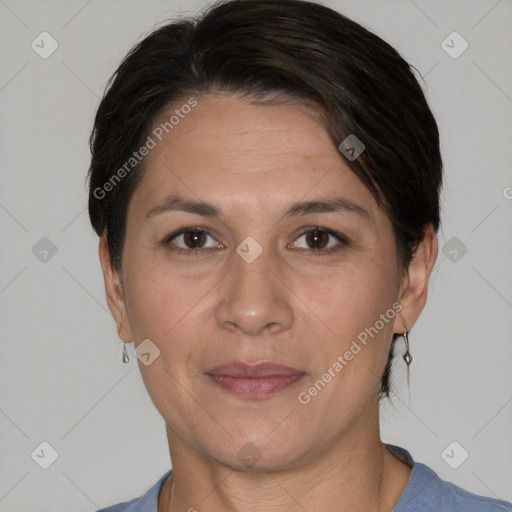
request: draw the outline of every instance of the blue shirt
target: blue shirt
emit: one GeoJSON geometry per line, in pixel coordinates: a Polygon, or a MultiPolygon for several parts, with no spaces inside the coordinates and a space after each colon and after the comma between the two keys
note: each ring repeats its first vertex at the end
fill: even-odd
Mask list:
{"type": "MultiPolygon", "coordinates": [[[[386,445],[389,451],[412,468],[409,480],[403,492],[391,512],[512,512],[512,503],[481,496],[468,492],[453,484],[440,479],[435,472],[425,465],[420,463],[415,463],[408,451],[392,445],[386,445]]],[[[158,495],[161,486],[173,470],[169,470],[166,474],[161,477],[142,497],[99,510],[98,512],[157,512],[158,495]]]]}

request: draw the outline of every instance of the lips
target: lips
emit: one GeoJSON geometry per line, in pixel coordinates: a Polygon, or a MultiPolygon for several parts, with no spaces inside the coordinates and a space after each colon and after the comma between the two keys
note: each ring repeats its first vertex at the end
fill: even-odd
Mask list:
{"type": "Polygon", "coordinates": [[[264,398],[277,393],[291,386],[305,375],[306,373],[290,367],[272,363],[262,363],[255,365],[249,365],[244,363],[236,362],[217,366],[206,372],[206,375],[216,384],[224,390],[241,397],[250,398],[264,398]]]}
{"type": "Polygon", "coordinates": [[[207,375],[216,376],[223,376],[235,378],[257,378],[280,377],[289,377],[305,374],[302,371],[282,365],[273,363],[262,363],[254,365],[238,362],[236,362],[217,366],[206,372],[207,375]]]}

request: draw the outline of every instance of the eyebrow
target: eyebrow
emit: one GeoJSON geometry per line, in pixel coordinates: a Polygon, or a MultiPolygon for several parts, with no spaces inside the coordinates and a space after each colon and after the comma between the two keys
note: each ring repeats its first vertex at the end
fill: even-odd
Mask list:
{"type": "MultiPolygon", "coordinates": [[[[372,222],[374,217],[363,207],[343,197],[334,197],[336,198],[322,199],[299,202],[294,204],[283,214],[282,219],[304,215],[318,213],[334,213],[338,212],[355,214],[361,217],[365,220],[372,222]]],[[[163,213],[171,211],[182,211],[211,218],[215,217],[220,218],[222,212],[219,208],[212,204],[207,202],[187,199],[175,194],[171,194],[165,198],[163,202],[151,208],[146,214],[146,218],[150,218],[163,213]]]]}

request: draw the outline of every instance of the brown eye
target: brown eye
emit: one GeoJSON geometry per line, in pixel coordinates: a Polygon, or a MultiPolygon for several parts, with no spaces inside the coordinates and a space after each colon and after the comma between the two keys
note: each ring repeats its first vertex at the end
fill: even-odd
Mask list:
{"type": "Polygon", "coordinates": [[[186,229],[174,234],[167,239],[165,243],[167,245],[174,245],[180,249],[187,251],[187,250],[194,251],[199,251],[203,249],[218,248],[222,247],[215,239],[204,230],[195,228],[186,229]]]}
{"type": "Polygon", "coordinates": [[[306,234],[306,243],[313,249],[324,249],[328,244],[330,235],[324,231],[311,231],[306,234]]]}
{"type": "Polygon", "coordinates": [[[330,254],[348,245],[348,240],[341,234],[331,230],[323,228],[310,228],[302,233],[293,244],[294,248],[303,249],[313,254],[318,255],[330,254]],[[302,238],[303,242],[299,242],[302,238]]]}
{"type": "Polygon", "coordinates": [[[206,233],[199,231],[189,231],[183,234],[183,240],[188,249],[189,248],[195,249],[203,247],[206,242],[206,233]]]}

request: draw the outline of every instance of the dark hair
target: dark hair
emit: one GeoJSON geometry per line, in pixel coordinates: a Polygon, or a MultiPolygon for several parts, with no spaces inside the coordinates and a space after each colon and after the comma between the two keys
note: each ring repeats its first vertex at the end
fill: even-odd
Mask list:
{"type": "MultiPolygon", "coordinates": [[[[131,170],[126,164],[146,141],[156,120],[169,105],[190,96],[199,98],[206,94],[237,95],[252,102],[293,101],[315,106],[336,147],[352,133],[366,146],[364,152],[354,160],[346,159],[346,163],[365,185],[388,216],[393,226],[399,263],[405,270],[429,223],[438,231],[440,219],[439,203],[442,175],[438,128],[421,88],[408,63],[387,42],[335,11],[317,3],[301,0],[229,0],[215,3],[197,18],[183,19],[162,26],[133,47],[109,81],[96,115],[90,141],[92,157],[89,173],[89,213],[92,226],[99,236],[106,234],[111,263],[115,269],[121,270],[128,203],[142,175],[145,159],[134,161],[131,170]]],[[[394,335],[385,371],[381,383],[381,395],[389,395],[389,381],[394,345],[398,335],[394,335]]]]}

